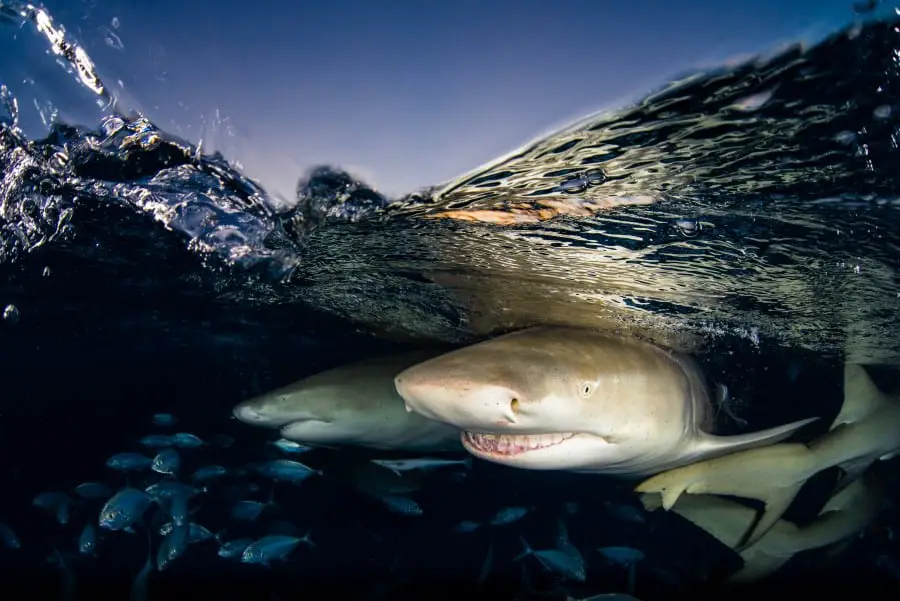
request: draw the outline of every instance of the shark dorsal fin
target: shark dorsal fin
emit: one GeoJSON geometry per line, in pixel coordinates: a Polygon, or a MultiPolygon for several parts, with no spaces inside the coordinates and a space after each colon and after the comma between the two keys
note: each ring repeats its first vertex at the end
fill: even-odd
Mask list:
{"type": "Polygon", "coordinates": [[[856,423],[874,412],[889,401],[887,396],[877,388],[862,365],[847,363],[844,369],[844,401],[840,412],[832,424],[830,430],[842,425],[856,423]]]}

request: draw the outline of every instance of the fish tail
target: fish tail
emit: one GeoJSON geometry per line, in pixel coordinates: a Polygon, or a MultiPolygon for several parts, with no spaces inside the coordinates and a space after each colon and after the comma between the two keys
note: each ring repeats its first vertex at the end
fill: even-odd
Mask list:
{"type": "Polygon", "coordinates": [[[533,549],[530,546],[524,538],[524,537],[520,536],[519,538],[524,548],[523,552],[513,558],[513,561],[517,561],[525,557],[534,553],[533,549]]]}
{"type": "Polygon", "coordinates": [[[213,537],[217,544],[221,546],[223,546],[224,545],[223,538],[225,534],[227,531],[227,527],[221,530],[213,535],[213,537]]]}

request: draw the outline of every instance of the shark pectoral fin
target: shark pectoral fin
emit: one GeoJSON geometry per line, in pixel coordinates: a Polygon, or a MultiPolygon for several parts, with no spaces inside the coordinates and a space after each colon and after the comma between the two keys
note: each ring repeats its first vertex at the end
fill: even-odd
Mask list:
{"type": "Polygon", "coordinates": [[[817,416],[759,431],[729,436],[715,436],[701,431],[697,433],[693,449],[689,453],[698,458],[707,458],[719,456],[736,451],[752,449],[775,444],[783,441],[788,438],[801,428],[819,419],[817,416]]]}
{"type": "Polygon", "coordinates": [[[804,479],[790,486],[760,491],[756,498],[763,501],[765,506],[758,520],[748,530],[743,540],[736,549],[740,552],[748,549],[766,535],[781,518],[796,497],[806,480],[804,479]]]}
{"type": "MultiPolygon", "coordinates": [[[[661,505],[667,512],[671,509],[683,492],[686,492],[688,488],[702,477],[702,468],[698,469],[697,463],[658,474],[646,480],[637,486],[634,490],[639,493],[659,493],[660,501],[656,508],[661,505]]],[[[642,498],[648,496],[644,494],[642,498]]]]}

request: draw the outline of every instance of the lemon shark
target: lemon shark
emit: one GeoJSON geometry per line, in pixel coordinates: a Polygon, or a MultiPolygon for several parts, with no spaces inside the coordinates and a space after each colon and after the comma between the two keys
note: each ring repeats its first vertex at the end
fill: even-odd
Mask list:
{"type": "Polygon", "coordinates": [[[406,403],[407,410],[461,429],[464,448],[478,458],[518,468],[545,470],[563,470],[628,476],[642,476],[745,449],[780,442],[817,417],[759,431],[733,436],[717,436],[711,432],[713,415],[708,387],[699,366],[687,356],[637,339],[620,338],[590,330],[564,327],[539,327],[518,331],[440,355],[399,372],[395,380],[397,390],[406,403]]]}
{"type": "Polygon", "coordinates": [[[842,469],[844,476],[838,484],[838,490],[850,485],[876,461],[890,459],[900,452],[900,400],[879,391],[862,366],[848,363],[844,369],[844,401],[840,412],[828,432],[812,441],[809,445],[785,443],[743,451],[729,455],[699,462],[656,475],[643,482],[635,489],[639,492],[661,494],[663,508],[671,509],[682,494],[712,494],[733,496],[763,501],[764,509],[757,523],[748,534],[744,546],[750,545],[761,538],[783,515],[807,480],[823,470],[836,466],[842,469]]]}
{"type": "MultiPolygon", "coordinates": [[[[820,548],[847,540],[863,531],[879,515],[884,498],[880,479],[868,474],[840,490],[829,499],[817,517],[807,525],[800,527],[787,520],[777,520],[768,532],[752,545],[742,548],[742,540],[756,519],[756,510],[736,502],[710,495],[682,496],[670,510],[702,529],[739,554],[744,563],[742,568],[728,578],[727,582],[736,584],[757,581],[770,575],[779,569],[798,553],[808,550],[820,548]]],[[[656,509],[662,504],[658,494],[643,494],[641,500],[648,512],[656,509]]]]}
{"type": "Polygon", "coordinates": [[[355,446],[386,450],[427,451],[461,451],[460,429],[404,411],[404,403],[395,390],[393,379],[403,369],[433,356],[436,352],[417,351],[367,359],[328,370],[238,404],[232,412],[241,422],[256,426],[279,429],[284,438],[307,444],[331,446],[355,446]]]}

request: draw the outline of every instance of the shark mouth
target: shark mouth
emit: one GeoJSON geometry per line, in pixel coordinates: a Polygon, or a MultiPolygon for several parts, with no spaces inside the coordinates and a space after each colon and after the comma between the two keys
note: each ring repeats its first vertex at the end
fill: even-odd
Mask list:
{"type": "Polygon", "coordinates": [[[515,455],[538,449],[542,449],[556,446],[573,437],[575,433],[559,433],[535,435],[498,435],[468,432],[464,433],[464,444],[475,450],[496,455],[515,455]]]}

